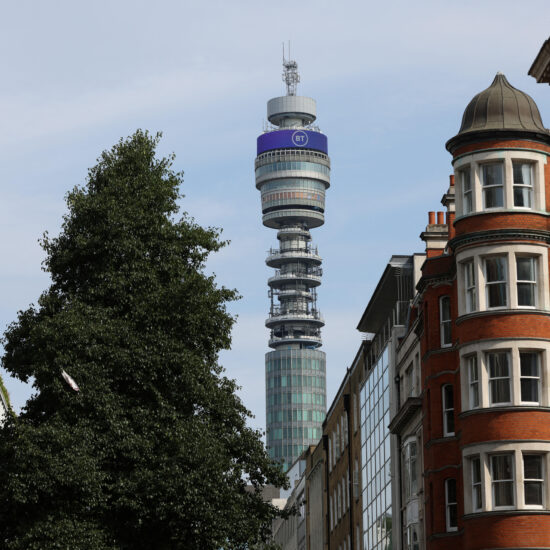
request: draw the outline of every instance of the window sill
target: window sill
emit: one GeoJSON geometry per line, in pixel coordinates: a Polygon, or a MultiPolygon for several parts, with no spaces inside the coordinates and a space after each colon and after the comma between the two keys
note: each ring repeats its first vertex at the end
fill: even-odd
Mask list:
{"type": "Polygon", "coordinates": [[[501,509],[484,511],[476,512],[471,512],[461,517],[465,521],[475,519],[482,517],[501,515],[530,515],[537,514],[550,515],[550,510],[544,509],[519,509],[513,508],[515,509],[501,509]]]}
{"type": "Polygon", "coordinates": [[[494,208],[486,209],[462,214],[455,217],[455,222],[475,216],[482,215],[491,215],[495,213],[514,213],[523,214],[527,213],[546,216],[550,215],[547,211],[532,208],[518,207],[507,208],[505,207],[496,207],[494,208]]]}
{"type": "Polygon", "coordinates": [[[495,412],[500,412],[513,411],[517,412],[522,411],[535,411],[550,412],[550,407],[546,406],[514,405],[510,405],[508,406],[503,406],[481,407],[474,409],[466,410],[458,414],[458,418],[463,418],[471,415],[495,412]]]}
{"type": "Polygon", "coordinates": [[[550,312],[546,310],[531,308],[519,308],[515,309],[505,308],[492,308],[494,309],[480,310],[459,315],[456,320],[456,324],[458,325],[467,320],[474,318],[495,315],[530,314],[528,315],[535,314],[549,316],[550,312]]]}

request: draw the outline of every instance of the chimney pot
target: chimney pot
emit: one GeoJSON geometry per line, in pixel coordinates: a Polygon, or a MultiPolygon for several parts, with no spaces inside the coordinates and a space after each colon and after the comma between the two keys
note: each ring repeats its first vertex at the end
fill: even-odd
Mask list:
{"type": "Polygon", "coordinates": [[[445,223],[444,218],[444,212],[437,212],[437,224],[441,225],[445,223]]]}
{"type": "Polygon", "coordinates": [[[434,225],[435,223],[435,212],[433,211],[429,211],[428,214],[428,224],[430,225],[434,225]]]}
{"type": "Polygon", "coordinates": [[[450,180],[450,185],[451,187],[455,185],[455,178],[454,174],[453,174],[449,176],[450,180]]]}

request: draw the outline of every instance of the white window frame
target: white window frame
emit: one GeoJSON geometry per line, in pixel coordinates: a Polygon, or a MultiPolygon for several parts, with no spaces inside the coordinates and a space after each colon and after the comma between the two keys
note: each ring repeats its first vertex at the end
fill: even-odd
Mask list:
{"type": "Polygon", "coordinates": [[[440,331],[440,343],[441,347],[448,347],[452,346],[452,335],[451,326],[452,322],[451,307],[451,300],[449,295],[444,295],[439,298],[439,309],[440,331]],[[447,317],[444,316],[445,312],[449,316],[447,317]],[[448,332],[448,342],[447,339],[447,330],[448,332]],[[444,302],[448,305],[445,307],[444,302]]]}
{"type": "Polygon", "coordinates": [[[445,384],[441,387],[442,399],[443,427],[443,436],[446,437],[454,436],[455,434],[454,427],[455,429],[455,420],[454,416],[455,406],[455,395],[454,388],[452,384],[445,384]],[[451,407],[450,405],[449,407],[446,391],[450,387],[453,402],[451,407]],[[450,430],[449,421],[449,414],[452,419],[452,430],[450,430]]]}
{"type": "Polygon", "coordinates": [[[488,455],[489,460],[491,480],[491,490],[493,507],[495,510],[508,509],[514,509],[516,505],[517,500],[515,487],[516,485],[517,478],[514,465],[514,453],[507,452],[509,453],[497,453],[488,455]],[[511,492],[512,502],[509,504],[505,504],[497,505],[496,500],[496,491],[501,484],[509,484],[511,488],[511,492]],[[500,479],[496,479],[494,466],[497,460],[505,458],[504,457],[508,458],[511,472],[511,477],[504,477],[500,479]]]}
{"type": "Polygon", "coordinates": [[[520,255],[516,254],[515,258],[516,270],[516,289],[518,308],[527,308],[536,309],[538,301],[537,291],[538,269],[538,256],[520,255]],[[533,300],[533,304],[520,304],[519,301],[520,292],[519,291],[520,285],[528,285],[532,288],[533,300]],[[533,274],[531,279],[520,279],[519,268],[519,262],[524,260],[529,260],[532,265],[533,274]]]}
{"type": "Polygon", "coordinates": [[[461,188],[462,206],[462,211],[463,215],[466,215],[472,213],[474,209],[474,205],[473,201],[474,195],[474,191],[472,183],[472,175],[471,166],[467,165],[458,171],[459,176],[459,180],[461,188]]]}
{"type": "Polygon", "coordinates": [[[444,480],[445,490],[445,507],[446,529],[447,533],[448,532],[458,531],[458,508],[457,485],[457,480],[453,478],[449,478],[444,480]],[[455,496],[453,501],[450,499],[449,490],[451,484],[454,484],[454,490],[455,496]],[[454,526],[451,519],[452,515],[451,514],[452,509],[455,509],[456,523],[454,526]]]}
{"type": "Polygon", "coordinates": [[[493,161],[491,162],[486,162],[481,164],[479,169],[480,173],[480,178],[482,190],[482,202],[484,211],[497,209],[500,208],[504,208],[506,203],[505,188],[505,176],[504,163],[501,161],[493,161]],[[496,184],[486,184],[485,180],[487,177],[486,170],[494,167],[498,167],[500,172],[500,183],[496,184]],[[492,206],[487,206],[487,194],[499,189],[501,192],[501,204],[497,204],[492,206]]]}
{"type": "Polygon", "coordinates": [[[508,308],[510,302],[509,297],[509,279],[508,268],[509,264],[507,255],[492,255],[483,258],[483,262],[485,283],[485,297],[487,309],[499,309],[508,308]],[[504,288],[504,303],[496,305],[490,305],[490,295],[492,288],[497,286],[504,288]],[[490,263],[499,261],[502,262],[502,276],[505,277],[492,280],[489,279],[488,267],[490,263]]]}
{"type": "Polygon", "coordinates": [[[533,405],[537,406],[541,404],[541,393],[542,389],[541,384],[542,380],[541,365],[542,362],[541,357],[541,352],[538,350],[533,350],[531,349],[527,350],[519,349],[519,367],[520,389],[520,400],[522,404],[533,405]],[[528,374],[524,374],[522,371],[522,355],[534,355],[536,359],[536,375],[528,374]],[[525,380],[532,381],[536,381],[537,395],[536,401],[524,399],[523,392],[523,384],[521,383],[525,380]]]}
{"type": "Polygon", "coordinates": [[[513,368],[510,350],[506,349],[501,349],[492,351],[486,352],[484,361],[488,376],[488,381],[489,405],[493,407],[505,406],[511,404],[513,401],[513,387],[512,382],[513,368]],[[492,364],[491,358],[497,358],[497,356],[505,358],[505,361],[507,369],[507,376],[502,375],[502,373],[496,373],[493,376],[491,372],[491,367],[494,366],[498,369],[498,360],[492,364]],[[501,381],[508,380],[507,387],[509,400],[498,400],[503,396],[495,395],[499,389],[492,389],[494,388],[499,388],[501,381]]]}
{"type": "Polygon", "coordinates": [[[513,207],[516,208],[531,210],[533,204],[534,174],[535,170],[534,169],[533,162],[518,160],[512,160],[512,173],[513,195],[513,207]],[[515,170],[516,166],[522,167],[527,166],[529,169],[529,174],[530,184],[526,184],[522,182],[516,183],[516,174],[515,170]],[[527,191],[527,194],[529,205],[517,205],[515,194],[516,190],[522,191],[527,191]]]}
{"type": "Polygon", "coordinates": [[[525,507],[537,509],[543,509],[545,504],[545,495],[546,491],[545,488],[547,484],[545,478],[545,468],[546,458],[544,453],[522,452],[523,490],[523,502],[525,507]],[[540,459],[541,477],[537,478],[528,478],[525,469],[525,461],[526,457],[536,457],[540,459]],[[541,487],[541,503],[539,504],[527,503],[526,492],[525,488],[527,483],[538,483],[541,487]]]}

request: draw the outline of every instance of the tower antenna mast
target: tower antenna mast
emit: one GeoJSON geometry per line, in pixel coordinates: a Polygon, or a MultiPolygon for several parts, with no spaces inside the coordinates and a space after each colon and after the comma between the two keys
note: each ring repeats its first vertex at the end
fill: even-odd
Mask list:
{"type": "Polygon", "coordinates": [[[283,42],[283,63],[284,71],[282,75],[282,78],[286,85],[287,89],[287,96],[295,96],[297,89],[297,85],[300,81],[300,77],[298,71],[298,67],[297,62],[290,59],[290,40],[288,46],[288,51],[289,59],[285,59],[284,44],[283,42]]]}

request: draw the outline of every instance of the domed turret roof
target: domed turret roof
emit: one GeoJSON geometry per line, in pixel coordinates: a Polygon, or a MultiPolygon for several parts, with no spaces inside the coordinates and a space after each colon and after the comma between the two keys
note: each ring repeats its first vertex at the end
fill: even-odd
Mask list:
{"type": "Polygon", "coordinates": [[[545,142],[550,141],[550,133],[544,126],[537,106],[532,98],[525,93],[513,87],[502,73],[497,73],[491,85],[472,99],[464,111],[461,127],[457,135],[448,141],[446,147],[450,152],[458,145],[482,137],[487,138],[491,134],[502,137],[504,132],[508,135],[515,134],[531,134],[531,137],[543,138],[545,142]]]}

